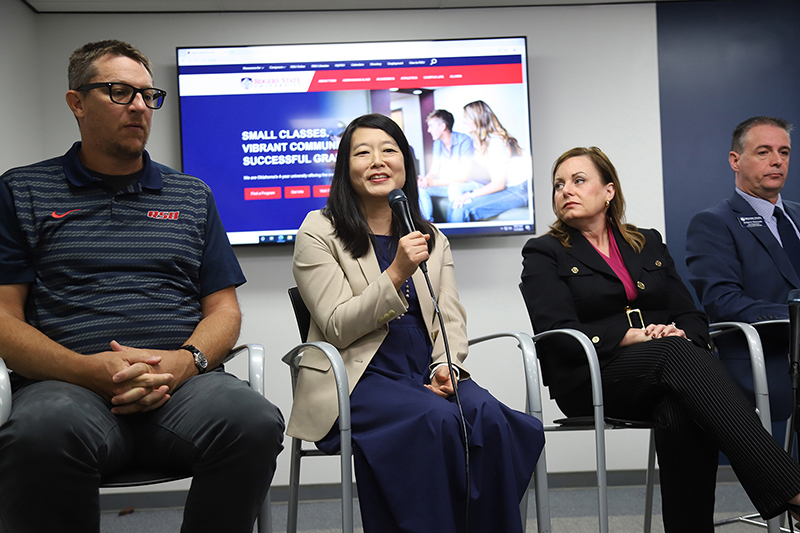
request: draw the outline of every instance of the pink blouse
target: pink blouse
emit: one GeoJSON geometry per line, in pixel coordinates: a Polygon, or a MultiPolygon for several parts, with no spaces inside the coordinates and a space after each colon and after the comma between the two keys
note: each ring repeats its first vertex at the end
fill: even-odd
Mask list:
{"type": "Polygon", "coordinates": [[[638,294],[637,288],[626,267],[613,234],[611,227],[608,227],[609,245],[609,256],[607,256],[595,247],[598,252],[621,281],[625,289],[626,295],[629,301],[633,301],[637,298],[638,294]]]}

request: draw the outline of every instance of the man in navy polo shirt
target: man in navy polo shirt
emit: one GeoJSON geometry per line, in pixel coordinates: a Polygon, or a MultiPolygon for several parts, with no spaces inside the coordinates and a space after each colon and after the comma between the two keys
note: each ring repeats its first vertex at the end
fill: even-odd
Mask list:
{"type": "Polygon", "coordinates": [[[238,339],[241,319],[235,288],[245,280],[222,227],[210,189],[199,180],[152,161],[145,150],[154,110],[162,106],[165,93],[153,87],[150,61],[134,47],[118,41],[103,41],[79,47],[70,58],[67,102],[79,123],[81,138],[64,156],[8,171],[0,179],[0,355],[12,371],[13,393],[11,418],[0,430],[0,525],[10,532],[99,531],[99,484],[104,477],[132,464],[190,470],[194,475],[186,504],[182,531],[251,531],[274,474],[276,457],[282,448],[283,420],[277,408],[219,365],[238,339]]]}

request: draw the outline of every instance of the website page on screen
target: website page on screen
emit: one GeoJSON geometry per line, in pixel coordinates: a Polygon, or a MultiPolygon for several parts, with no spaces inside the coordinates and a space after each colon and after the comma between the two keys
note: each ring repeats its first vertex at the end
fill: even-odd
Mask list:
{"type": "Polygon", "coordinates": [[[533,233],[532,173],[525,38],[197,48],[177,49],[183,171],[203,179],[213,190],[223,223],[233,244],[291,242],[307,213],[326,205],[340,137],[349,121],[365,113],[380,113],[392,117],[402,128],[414,152],[423,214],[448,235],[533,233]],[[453,127],[446,125],[448,114],[453,127]]]}

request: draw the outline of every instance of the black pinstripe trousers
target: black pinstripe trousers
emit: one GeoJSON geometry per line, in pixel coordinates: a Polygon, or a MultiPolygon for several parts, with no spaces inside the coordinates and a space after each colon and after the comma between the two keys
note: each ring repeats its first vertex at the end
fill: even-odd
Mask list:
{"type": "MultiPolygon", "coordinates": [[[[786,502],[800,492],[800,467],[765,430],[749,402],[718,360],[708,351],[683,338],[667,337],[622,348],[602,369],[605,412],[607,416],[636,420],[652,420],[655,424],[656,448],[659,462],[664,524],[666,533],[713,532],[714,493],[719,449],[727,456],[740,482],[762,517],[771,518],[786,510],[786,502]]],[[[557,399],[558,406],[569,416],[591,414],[591,392],[588,384],[566,397],[557,399]]]]}

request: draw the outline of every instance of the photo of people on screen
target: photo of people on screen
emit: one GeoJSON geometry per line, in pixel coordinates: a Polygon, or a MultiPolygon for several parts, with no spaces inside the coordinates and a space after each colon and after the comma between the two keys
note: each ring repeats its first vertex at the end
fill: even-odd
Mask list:
{"type": "Polygon", "coordinates": [[[433,222],[433,204],[435,199],[442,207],[440,211],[447,213],[451,201],[468,189],[461,188],[469,181],[474,151],[473,141],[470,134],[452,131],[455,119],[452,113],[443,109],[436,109],[426,117],[427,129],[433,140],[433,151],[431,168],[425,175],[418,178],[421,212],[426,219],[433,222]]]}
{"type": "MultiPolygon", "coordinates": [[[[455,118],[448,110],[438,109],[426,116],[427,130],[433,140],[432,162],[427,173],[419,176],[420,208],[423,215],[428,221],[456,223],[486,220],[508,212],[512,220],[514,208],[526,208],[529,200],[528,185],[531,176],[530,159],[523,156],[523,150],[516,138],[508,133],[487,103],[482,100],[476,100],[464,106],[462,125],[466,132],[454,131],[455,118]]],[[[526,213],[518,218],[525,218],[526,213]]]]}
{"type": "Polygon", "coordinates": [[[459,195],[451,198],[450,208],[448,212],[448,222],[468,222],[488,219],[515,208],[525,207],[528,203],[528,182],[531,175],[530,168],[530,159],[523,157],[523,151],[516,138],[507,132],[488,104],[480,99],[463,106],[464,122],[471,135],[474,149],[474,157],[469,179],[466,183],[458,185],[459,195]]]}

